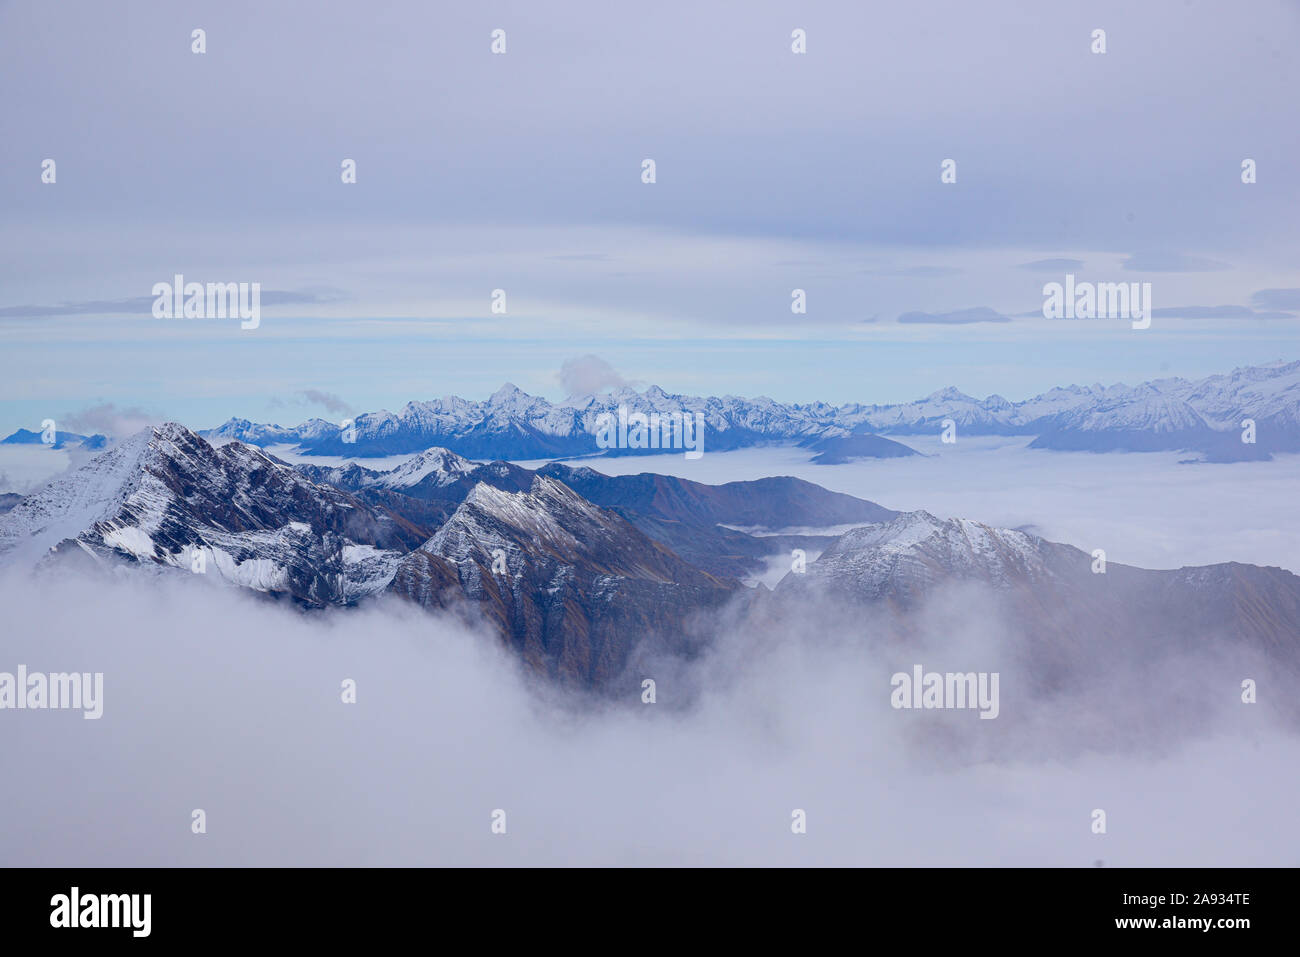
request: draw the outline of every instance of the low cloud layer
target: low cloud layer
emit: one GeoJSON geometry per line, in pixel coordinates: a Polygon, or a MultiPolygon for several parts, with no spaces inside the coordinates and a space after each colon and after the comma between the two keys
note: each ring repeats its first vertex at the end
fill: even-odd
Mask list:
{"type": "Polygon", "coordinates": [[[893,865],[1281,865],[1294,835],[1291,801],[1300,740],[1270,725],[1265,712],[1226,702],[1205,708],[1215,718],[1194,734],[1140,722],[1112,740],[1096,730],[1130,721],[1117,701],[1148,717],[1164,698],[1201,694],[1201,669],[1167,670],[1159,687],[1119,684],[1099,701],[1082,694],[1043,705],[1024,701],[1018,666],[994,625],[968,609],[937,606],[925,615],[943,640],[872,656],[852,620],[815,616],[788,630],[730,635],[702,663],[651,666],[659,703],[641,704],[640,674],[630,676],[623,701],[578,704],[533,684],[493,638],[400,605],[308,614],[195,577],[46,580],[38,589],[0,583],[0,597],[12,611],[1,669],[104,672],[104,716],[92,722],[71,711],[0,711],[0,738],[10,770],[1,784],[0,858],[14,865],[279,865],[796,864],[893,865]],[[927,667],[1003,671],[1001,717],[983,722],[973,712],[899,712],[888,705],[889,673],[916,660],[927,667]],[[1091,811],[1107,810],[1108,834],[1091,833],[1091,811]],[[807,834],[790,832],[795,808],[807,812],[807,834]],[[491,814],[506,811],[507,834],[491,834],[491,814]],[[206,812],[207,833],[191,834],[191,812],[206,812]],[[341,702],[342,681],[356,681],[357,703],[341,702]]]}

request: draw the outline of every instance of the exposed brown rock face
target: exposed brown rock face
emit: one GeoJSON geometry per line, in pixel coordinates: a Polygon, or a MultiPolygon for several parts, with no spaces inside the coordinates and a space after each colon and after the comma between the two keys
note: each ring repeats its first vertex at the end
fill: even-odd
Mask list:
{"type": "Polygon", "coordinates": [[[702,572],[645,535],[616,513],[593,505],[556,480],[537,475],[528,492],[505,492],[483,483],[476,487],[436,535],[401,562],[389,590],[426,607],[453,607],[466,598],[475,603],[531,668],[562,681],[604,687],[622,676],[638,646],[689,655],[700,647],[691,622],[699,612],[719,607],[741,589],[738,583],[702,572]]]}

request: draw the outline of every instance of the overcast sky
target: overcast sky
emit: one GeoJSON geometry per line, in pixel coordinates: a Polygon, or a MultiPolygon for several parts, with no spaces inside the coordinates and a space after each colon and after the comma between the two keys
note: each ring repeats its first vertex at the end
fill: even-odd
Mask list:
{"type": "Polygon", "coordinates": [[[594,352],[631,381],[689,393],[767,394],[783,400],[905,401],[947,385],[1019,399],[1056,384],[1204,374],[1295,355],[1300,309],[1298,4],[1177,2],[821,4],[713,2],[708,4],[494,3],[35,2],[0,1],[0,430],[107,401],[207,427],[232,414],[292,421],[329,411],[300,398],[315,389],[364,410],[453,393],[481,399],[506,380],[558,400],[563,361],[594,352]],[[1094,281],[1151,281],[1156,317],[1149,331],[1113,321],[1055,324],[1041,318],[1042,286],[1071,272],[1094,281]],[[190,280],[261,282],[262,325],[152,319],[150,289],[180,272],[190,280]],[[808,314],[790,313],[793,288],[807,290],[808,314]],[[490,293],[506,290],[507,314],[490,314],[490,293]],[[506,55],[490,53],[493,29],[506,30],[506,55]],[[807,54],[791,53],[793,29],[806,30],[807,54]],[[357,183],[341,183],[342,160],[356,160],[357,183]],[[191,53],[193,29],[206,30],[206,54],[191,53]],[[1256,160],[1257,183],[1241,183],[1244,158],[1256,160]],[[656,160],[657,183],[640,181],[644,158],[656,160]],[[56,160],[56,183],[41,183],[42,160],[56,160]],[[940,182],[943,160],[956,160],[957,182],[940,182]],[[1106,54],[1091,53],[1093,30],[1106,30],[1106,54]]]}

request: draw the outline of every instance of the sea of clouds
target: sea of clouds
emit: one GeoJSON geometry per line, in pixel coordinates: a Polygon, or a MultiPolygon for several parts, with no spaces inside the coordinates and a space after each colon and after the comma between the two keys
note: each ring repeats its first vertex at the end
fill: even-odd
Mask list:
{"type": "Polygon", "coordinates": [[[1296,865],[1294,807],[1300,739],[1266,704],[1279,690],[1262,680],[1260,706],[1239,703],[1236,672],[1190,660],[1088,682],[1054,697],[1030,696],[1023,657],[977,594],[955,593],[925,610],[934,638],[900,649],[846,613],[795,612],[764,627],[724,621],[714,651],[693,663],[650,660],[607,700],[559,693],[529,677],[492,635],[397,602],[309,613],[190,575],[87,577],[80,572],[0,582],[7,617],[0,669],[104,672],[104,717],[86,722],[78,712],[1,711],[0,860],[12,865],[1064,865],[1296,865]],[[889,707],[889,674],[916,662],[929,668],[1002,672],[1000,718],[982,721],[974,711],[901,711],[889,707]],[[657,703],[642,704],[641,678],[657,680],[657,703]],[[807,834],[791,833],[793,810],[807,812],[807,834]],[[1093,810],[1106,810],[1107,834],[1092,833],[1093,810]],[[206,812],[206,834],[191,833],[192,810],[206,812]],[[491,833],[492,812],[506,811],[507,833],[491,833]],[[344,679],[356,681],[356,704],[341,700],[344,679]]]}

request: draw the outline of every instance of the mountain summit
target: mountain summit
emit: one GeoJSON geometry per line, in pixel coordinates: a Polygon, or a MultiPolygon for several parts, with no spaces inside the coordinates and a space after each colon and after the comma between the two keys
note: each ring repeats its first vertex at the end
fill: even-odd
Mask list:
{"type": "Polygon", "coordinates": [[[216,448],[182,425],[169,423],[142,431],[69,474],[47,483],[0,517],[0,559],[7,565],[35,565],[77,555],[100,563],[125,560],[158,568],[202,573],[268,593],[284,593],[311,605],[350,602],[384,585],[401,555],[415,543],[416,531],[403,520],[371,508],[339,489],[314,483],[262,450],[235,442],[216,448]]]}

